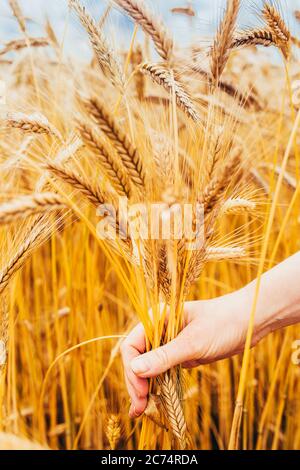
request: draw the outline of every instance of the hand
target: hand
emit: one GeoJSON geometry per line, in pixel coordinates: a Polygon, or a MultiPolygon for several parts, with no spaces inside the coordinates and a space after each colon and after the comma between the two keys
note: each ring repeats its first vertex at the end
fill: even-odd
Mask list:
{"type": "MultiPolygon", "coordinates": [[[[124,366],[126,384],[131,399],[130,416],[135,417],[139,416],[146,410],[148,391],[148,378],[158,376],[173,367],[180,364],[185,368],[189,368],[223,359],[242,352],[244,348],[249,318],[245,313],[246,299],[244,289],[229,295],[212,300],[206,301],[186,302],[184,311],[185,327],[178,337],[169,343],[151,352],[145,353],[146,344],[143,326],[140,324],[134,329],[123,343],[121,349],[124,366]]],[[[258,331],[252,340],[255,345],[261,336],[258,331]]]]}

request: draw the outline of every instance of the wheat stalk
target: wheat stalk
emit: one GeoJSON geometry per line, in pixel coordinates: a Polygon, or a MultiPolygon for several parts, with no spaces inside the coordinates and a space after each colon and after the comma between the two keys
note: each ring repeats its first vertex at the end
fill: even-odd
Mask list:
{"type": "Polygon", "coordinates": [[[139,24],[146,33],[150,35],[155,45],[156,50],[163,60],[170,61],[173,53],[174,45],[172,37],[170,37],[166,28],[162,22],[156,18],[154,14],[145,4],[143,0],[113,0],[120,7],[133,19],[139,24]]]}
{"type": "Polygon", "coordinates": [[[40,37],[29,37],[25,39],[16,39],[5,43],[3,48],[0,51],[0,56],[2,56],[8,53],[13,51],[17,51],[25,48],[29,46],[34,47],[45,47],[49,46],[49,40],[48,38],[40,37]]]}
{"type": "Polygon", "coordinates": [[[126,134],[120,127],[111,113],[101,101],[96,96],[89,99],[82,98],[82,101],[90,117],[92,117],[96,123],[105,135],[111,142],[121,158],[123,164],[128,173],[130,180],[141,189],[143,189],[145,185],[145,174],[142,161],[136,147],[132,143],[128,136],[126,134]]]}
{"type": "Polygon", "coordinates": [[[119,63],[114,52],[110,47],[101,29],[89,15],[84,7],[80,4],[79,0],[69,0],[69,4],[76,12],[83,26],[86,30],[98,61],[99,65],[105,76],[109,78],[115,86],[123,92],[124,91],[125,79],[119,63]]]}
{"type": "Polygon", "coordinates": [[[94,130],[88,123],[80,121],[78,124],[78,128],[83,139],[87,146],[91,148],[99,159],[103,167],[111,182],[120,195],[124,195],[130,198],[131,192],[131,188],[129,180],[123,169],[122,163],[116,158],[101,141],[98,136],[94,130]]]}
{"type": "Polygon", "coordinates": [[[6,224],[20,218],[24,218],[41,213],[60,210],[66,208],[66,203],[61,196],[54,193],[48,193],[34,194],[27,196],[23,196],[16,198],[9,202],[0,205],[0,225],[6,224]]]}
{"type": "Polygon", "coordinates": [[[229,56],[238,14],[240,5],[240,0],[227,0],[227,7],[225,13],[218,30],[211,52],[211,72],[212,76],[217,84],[226,66],[229,56]]]}
{"type": "Polygon", "coordinates": [[[20,28],[23,33],[26,33],[26,22],[23,14],[19,4],[17,0],[9,0],[9,4],[15,17],[16,18],[20,28]]]}
{"type": "Polygon", "coordinates": [[[36,113],[29,115],[19,112],[11,112],[6,115],[5,120],[6,126],[11,128],[18,129],[26,133],[41,134],[50,135],[56,138],[61,141],[63,141],[62,137],[59,131],[48,120],[45,116],[39,113],[36,113]]]}
{"type": "Polygon", "coordinates": [[[186,115],[191,118],[197,123],[199,122],[201,118],[192,101],[190,97],[182,85],[174,79],[170,71],[162,65],[158,64],[144,63],[141,68],[142,71],[149,76],[150,76],[153,81],[163,87],[168,93],[172,94],[173,91],[175,95],[178,107],[183,110],[186,115]]]}

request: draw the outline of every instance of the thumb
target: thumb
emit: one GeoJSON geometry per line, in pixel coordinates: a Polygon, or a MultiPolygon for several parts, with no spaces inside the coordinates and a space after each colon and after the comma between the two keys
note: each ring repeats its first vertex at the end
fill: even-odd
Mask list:
{"type": "Polygon", "coordinates": [[[190,354],[187,347],[190,343],[185,339],[184,331],[178,337],[165,345],[161,347],[139,356],[131,362],[131,368],[136,375],[142,378],[150,378],[155,377],[165,372],[171,368],[184,362],[189,360],[190,354]]]}

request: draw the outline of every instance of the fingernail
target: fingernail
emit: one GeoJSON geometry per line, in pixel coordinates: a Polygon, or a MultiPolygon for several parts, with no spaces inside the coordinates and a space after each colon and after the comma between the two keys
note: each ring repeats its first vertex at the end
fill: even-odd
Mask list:
{"type": "Polygon", "coordinates": [[[150,367],[148,363],[144,358],[140,357],[141,358],[137,358],[132,361],[131,366],[132,369],[135,374],[143,374],[147,373],[150,369],[150,367]]]}

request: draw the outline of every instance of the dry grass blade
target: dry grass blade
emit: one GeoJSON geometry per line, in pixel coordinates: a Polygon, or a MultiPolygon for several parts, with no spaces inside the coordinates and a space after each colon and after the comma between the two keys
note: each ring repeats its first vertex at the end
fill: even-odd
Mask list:
{"type": "Polygon", "coordinates": [[[18,2],[18,0],[9,0],[9,4],[15,17],[17,20],[20,28],[23,33],[27,32],[26,31],[26,23],[25,18],[23,14],[20,6],[18,2]]]}
{"type": "Polygon", "coordinates": [[[196,123],[200,122],[201,118],[192,100],[186,91],[181,84],[176,81],[173,77],[170,71],[163,66],[159,64],[144,63],[141,69],[144,73],[151,77],[153,81],[161,86],[170,94],[174,91],[176,97],[176,101],[179,108],[189,117],[196,123]]]}
{"type": "Polygon", "coordinates": [[[39,113],[36,113],[29,115],[19,112],[11,112],[6,115],[6,117],[4,121],[6,126],[10,128],[18,129],[26,133],[41,134],[50,135],[56,138],[61,141],[63,140],[61,135],[59,131],[48,120],[45,116],[39,113]]]}
{"type": "Polygon", "coordinates": [[[124,90],[125,79],[122,72],[121,67],[115,56],[114,52],[110,47],[103,33],[100,28],[88,14],[85,8],[80,4],[79,0],[69,0],[69,4],[76,12],[83,26],[86,30],[88,34],[95,53],[99,64],[103,72],[111,81],[116,87],[122,91],[124,90]]]}
{"type": "Polygon", "coordinates": [[[90,117],[92,117],[96,123],[105,135],[111,142],[121,158],[122,162],[128,173],[130,180],[141,189],[144,188],[145,182],[145,174],[142,161],[136,148],[126,134],[120,127],[111,113],[101,101],[96,96],[89,99],[81,99],[90,117]]]}
{"type": "Polygon", "coordinates": [[[0,51],[0,56],[2,56],[8,53],[13,51],[17,51],[25,48],[29,46],[32,47],[45,47],[49,46],[49,40],[48,38],[40,37],[29,37],[25,39],[20,39],[12,40],[4,44],[4,46],[0,51]]]}
{"type": "Polygon", "coordinates": [[[224,70],[228,60],[231,49],[231,45],[233,40],[234,32],[238,15],[240,4],[240,0],[227,0],[227,6],[224,17],[219,27],[211,52],[211,72],[212,76],[217,84],[224,70]]]}
{"type": "Polygon", "coordinates": [[[113,0],[120,7],[132,18],[139,24],[146,33],[150,35],[154,42],[157,52],[164,60],[168,61],[171,59],[174,47],[173,40],[168,33],[166,28],[161,21],[159,21],[142,0],[113,0]]]}
{"type": "Polygon", "coordinates": [[[94,130],[88,123],[82,122],[78,122],[78,128],[80,132],[82,138],[87,146],[91,148],[99,159],[104,169],[112,184],[120,195],[124,195],[130,198],[131,192],[131,188],[129,180],[124,170],[121,160],[117,159],[115,155],[111,153],[109,149],[105,146],[98,136],[94,130]]]}
{"type": "Polygon", "coordinates": [[[14,221],[20,218],[24,218],[41,213],[42,213],[60,210],[66,208],[66,203],[62,197],[54,193],[47,193],[35,194],[27,196],[23,196],[16,198],[9,202],[0,205],[0,225],[6,224],[14,221]]]}

